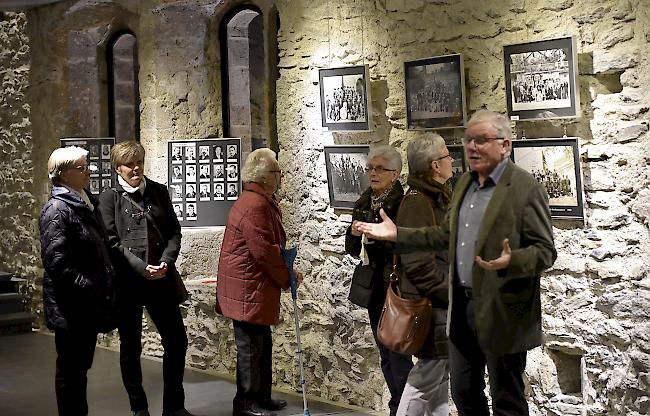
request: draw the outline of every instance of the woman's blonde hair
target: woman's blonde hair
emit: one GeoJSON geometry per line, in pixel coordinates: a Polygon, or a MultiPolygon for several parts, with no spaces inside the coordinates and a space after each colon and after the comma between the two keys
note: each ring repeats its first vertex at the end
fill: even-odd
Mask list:
{"type": "Polygon", "coordinates": [[[60,181],[60,174],[67,169],[74,167],[77,160],[88,155],[88,150],[75,146],[70,146],[68,147],[58,148],[53,151],[49,157],[47,166],[48,168],[48,176],[52,181],[60,181]]]}
{"type": "Polygon", "coordinates": [[[243,183],[251,182],[262,183],[266,178],[276,162],[276,153],[270,149],[266,148],[263,148],[252,151],[247,157],[241,173],[243,183]]]}
{"type": "Polygon", "coordinates": [[[124,141],[113,146],[110,153],[110,162],[114,170],[118,167],[135,161],[144,160],[145,155],[145,151],[143,147],[139,142],[133,141],[124,141]]]}

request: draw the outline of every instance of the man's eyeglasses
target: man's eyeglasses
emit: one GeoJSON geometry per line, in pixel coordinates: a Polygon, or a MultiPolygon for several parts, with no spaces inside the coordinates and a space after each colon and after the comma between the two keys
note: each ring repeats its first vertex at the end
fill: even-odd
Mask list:
{"type": "Polygon", "coordinates": [[[447,155],[440,157],[434,160],[439,161],[443,159],[448,158],[451,160],[453,160],[453,157],[448,153],[447,155]]]}
{"type": "Polygon", "coordinates": [[[381,166],[372,166],[370,165],[365,168],[365,172],[368,173],[372,172],[373,170],[379,174],[381,174],[385,172],[393,172],[397,171],[395,169],[391,169],[385,168],[381,166]]]}
{"type": "Polygon", "coordinates": [[[464,137],[463,136],[462,141],[464,145],[467,145],[473,141],[476,145],[483,145],[491,141],[499,140],[503,140],[505,138],[503,137],[478,137],[474,138],[468,137],[464,137]]]}

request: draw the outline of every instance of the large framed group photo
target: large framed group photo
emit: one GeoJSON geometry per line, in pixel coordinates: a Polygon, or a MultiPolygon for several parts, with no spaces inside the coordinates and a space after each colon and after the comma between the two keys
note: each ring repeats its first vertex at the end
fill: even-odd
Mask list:
{"type": "Polygon", "coordinates": [[[551,214],[552,218],[584,219],[583,189],[579,155],[578,138],[566,138],[513,140],[511,157],[514,163],[531,173],[545,188],[548,194],[551,214]]]}
{"type": "Polygon", "coordinates": [[[408,129],[435,129],[463,127],[466,117],[466,110],[464,84],[464,71],[462,55],[458,54],[453,54],[405,62],[404,64],[406,97],[407,121],[408,129]]]}
{"type": "Polygon", "coordinates": [[[564,37],[562,38],[503,46],[504,58],[506,94],[508,114],[512,120],[523,120],[578,117],[580,110],[579,93],[576,82],[577,62],[576,41],[574,37],[564,37]]]}
{"type": "Polygon", "coordinates": [[[368,178],[365,172],[370,145],[346,145],[344,146],[325,146],[324,149],[327,177],[330,204],[333,208],[348,209],[353,209],[356,201],[369,186],[368,178]]]}
{"type": "Polygon", "coordinates": [[[331,131],[365,131],[370,130],[372,113],[369,109],[370,98],[368,65],[320,69],[319,74],[322,126],[331,131]]]}

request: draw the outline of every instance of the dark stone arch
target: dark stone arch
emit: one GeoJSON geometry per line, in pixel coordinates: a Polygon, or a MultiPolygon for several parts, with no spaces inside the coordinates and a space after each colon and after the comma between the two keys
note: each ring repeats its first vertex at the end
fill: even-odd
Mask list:
{"type": "Polygon", "coordinates": [[[125,30],[115,33],[112,37],[107,47],[108,105],[109,135],[115,137],[117,142],[128,140],[140,140],[140,115],[139,111],[140,101],[138,79],[139,67],[138,63],[137,40],[132,32],[125,30]]]}

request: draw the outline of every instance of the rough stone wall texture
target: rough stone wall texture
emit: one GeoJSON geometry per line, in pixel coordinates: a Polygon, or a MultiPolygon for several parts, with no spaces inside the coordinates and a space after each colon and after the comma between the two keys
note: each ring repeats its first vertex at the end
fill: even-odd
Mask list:
{"type": "MultiPolygon", "coordinates": [[[[649,235],[650,215],[648,110],[650,106],[650,5],[647,0],[531,0],[527,1],[417,0],[341,0],[329,1],[281,0],[275,3],[279,14],[279,78],[277,82],[277,123],[281,164],[286,173],[281,194],[285,223],[291,242],[299,247],[298,268],[307,273],[298,304],[301,309],[308,392],[325,398],[376,409],[385,408],[387,397],[366,313],[345,300],[355,260],[344,253],[343,242],[349,214],[329,208],[323,151],[324,144],[391,143],[403,153],[407,143],[418,135],[405,129],[403,61],[457,52],[464,54],[469,112],[484,107],[505,112],[502,45],[574,34],[578,41],[582,118],[569,120],[516,122],[516,133],[530,137],[561,137],[563,133],[581,138],[587,216],[586,225],[554,221],[559,259],[543,278],[545,346],[532,351],[526,373],[532,415],[600,414],[615,415],[647,415],[650,405],[650,320],[649,235]],[[370,133],[324,133],[320,126],[318,68],[365,63],[370,67],[374,127],[370,133]]],[[[45,163],[59,136],[100,134],[106,129],[102,105],[80,107],[89,94],[101,98],[102,90],[94,88],[106,75],[92,65],[69,68],[75,56],[97,61],[110,34],[126,26],[137,36],[140,65],[141,139],[147,150],[148,175],[164,183],[166,176],[166,143],[170,139],[219,135],[221,127],[220,64],[217,29],[222,16],[241,1],[186,0],[181,2],[154,1],[66,1],[27,13],[31,53],[30,99],[31,119],[35,153],[23,159],[34,168],[30,175],[21,170],[16,177],[34,181],[29,197],[38,208],[46,198],[45,163]],[[71,49],[76,44],[88,57],[71,49]],[[79,120],[78,108],[87,113],[79,120]]],[[[208,280],[215,275],[223,229],[185,230],[179,268],[186,279],[193,299],[184,309],[190,342],[188,365],[234,376],[235,350],[230,322],[214,315],[214,287],[208,280]]],[[[275,385],[292,390],[298,383],[290,297],[282,297],[282,323],[274,329],[275,385]]],[[[38,261],[31,248],[5,262],[10,271],[26,269],[33,287],[38,289],[38,261]]],[[[158,337],[147,320],[145,353],[162,356],[158,337]]],[[[33,235],[36,207],[14,220],[33,235]]],[[[18,147],[26,133],[4,136],[2,150],[18,147]]],[[[273,2],[262,0],[256,2],[268,21],[273,2]]],[[[463,130],[441,132],[450,142],[458,140],[463,130]]],[[[102,344],[117,347],[116,335],[104,336],[102,344]]],[[[13,158],[3,154],[1,164],[13,166],[13,158]]],[[[21,51],[19,43],[0,50],[21,51]]],[[[12,125],[0,119],[2,132],[12,125]]],[[[25,78],[16,84],[23,90],[28,82],[25,78]]],[[[0,38],[11,30],[3,25],[0,38]]],[[[22,98],[12,112],[26,104],[22,98]]]]}
{"type": "Polygon", "coordinates": [[[0,83],[2,87],[0,98],[0,271],[12,272],[24,276],[33,275],[38,269],[40,261],[37,218],[40,207],[34,195],[32,125],[30,119],[30,106],[28,101],[30,68],[30,55],[29,40],[25,28],[27,24],[26,16],[22,13],[0,13],[0,83]]]}

